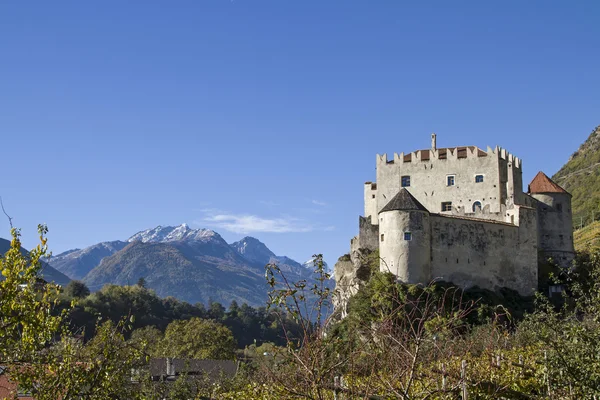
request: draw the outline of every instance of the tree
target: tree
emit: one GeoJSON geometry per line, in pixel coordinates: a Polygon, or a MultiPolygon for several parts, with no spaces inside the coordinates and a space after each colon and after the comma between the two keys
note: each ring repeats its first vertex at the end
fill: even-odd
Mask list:
{"type": "Polygon", "coordinates": [[[233,359],[236,345],[232,332],[226,327],[219,323],[209,320],[205,320],[198,318],[193,318],[187,321],[175,321],[169,324],[165,332],[164,338],[159,346],[161,355],[165,357],[187,358],[198,359],[233,359]]]}
{"type": "Polygon", "coordinates": [[[210,303],[210,307],[209,312],[210,317],[218,321],[220,321],[224,318],[225,314],[225,308],[219,303],[214,301],[210,303]]]}
{"type": "Polygon", "coordinates": [[[41,259],[45,257],[47,253],[46,227],[39,224],[38,229],[41,243],[26,256],[21,251],[20,231],[14,228],[10,230],[12,238],[10,249],[0,259],[0,272],[4,278],[0,283],[0,365],[15,365],[34,362],[39,351],[48,346],[61,325],[66,311],[55,317],[52,312],[59,293],[59,286],[50,283],[43,286],[38,285],[38,279],[41,268],[41,259]]]}
{"type": "Polygon", "coordinates": [[[97,336],[86,345],[70,336],[65,320],[74,303],[57,313],[55,307],[60,297],[60,287],[52,283],[40,284],[41,261],[47,254],[46,226],[39,225],[40,244],[27,254],[21,251],[20,232],[17,228],[11,230],[12,239],[10,248],[0,259],[0,271],[4,279],[0,281],[0,363],[5,374],[18,383],[20,390],[31,392],[36,399],[43,400],[78,398],[92,399],[123,398],[144,398],[139,392],[132,390],[131,371],[142,362],[142,351],[126,345],[123,338],[123,331],[129,329],[124,322],[117,324],[108,323],[99,327],[97,336]]]}
{"type": "Polygon", "coordinates": [[[130,341],[135,345],[142,346],[146,348],[148,353],[153,356],[157,354],[158,350],[159,344],[163,338],[163,334],[159,329],[154,326],[147,326],[134,330],[131,335],[130,341]]]}
{"type": "Polygon", "coordinates": [[[141,287],[142,288],[146,288],[147,283],[144,277],[140,277],[137,282],[137,286],[141,287]]]}
{"type": "Polygon", "coordinates": [[[87,297],[90,293],[89,288],[82,281],[76,280],[71,280],[67,285],[64,290],[65,295],[71,298],[83,298],[87,297]]]}

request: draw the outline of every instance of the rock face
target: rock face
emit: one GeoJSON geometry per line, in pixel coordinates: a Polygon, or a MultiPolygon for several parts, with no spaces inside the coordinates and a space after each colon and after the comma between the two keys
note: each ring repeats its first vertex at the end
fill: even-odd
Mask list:
{"type": "Polygon", "coordinates": [[[334,300],[334,306],[336,310],[339,310],[341,318],[345,318],[347,314],[347,307],[349,299],[357,293],[359,289],[369,280],[371,273],[371,268],[369,264],[373,252],[368,249],[355,249],[349,254],[344,255],[338,259],[334,267],[334,277],[336,285],[334,300]]]}

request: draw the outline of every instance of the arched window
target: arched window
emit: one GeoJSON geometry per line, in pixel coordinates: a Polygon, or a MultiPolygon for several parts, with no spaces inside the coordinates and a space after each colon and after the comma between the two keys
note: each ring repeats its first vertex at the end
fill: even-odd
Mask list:
{"type": "Polygon", "coordinates": [[[479,201],[477,201],[473,203],[473,212],[475,212],[481,210],[482,206],[481,202],[479,201]]]}

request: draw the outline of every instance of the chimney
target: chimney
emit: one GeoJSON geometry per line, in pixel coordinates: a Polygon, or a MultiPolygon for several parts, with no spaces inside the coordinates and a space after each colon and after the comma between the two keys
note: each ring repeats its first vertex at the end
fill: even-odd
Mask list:
{"type": "Polygon", "coordinates": [[[166,358],[166,375],[169,376],[173,376],[175,375],[175,371],[173,363],[171,358],[166,358]]]}
{"type": "Polygon", "coordinates": [[[437,137],[435,133],[432,133],[431,138],[431,148],[434,152],[437,148],[437,137]]]}

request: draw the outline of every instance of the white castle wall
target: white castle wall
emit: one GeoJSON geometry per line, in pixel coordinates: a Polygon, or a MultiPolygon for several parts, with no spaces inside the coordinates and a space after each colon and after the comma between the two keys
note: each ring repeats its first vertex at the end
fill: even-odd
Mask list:
{"type": "Polygon", "coordinates": [[[474,203],[478,200],[489,213],[500,213],[507,199],[514,197],[520,198],[522,194],[522,177],[519,159],[498,148],[485,152],[475,147],[466,147],[460,153],[467,158],[459,158],[458,148],[446,150],[446,159],[439,159],[439,153],[445,149],[429,150],[428,161],[424,151],[419,151],[407,154],[394,154],[393,160],[387,160],[387,155],[377,156],[377,184],[365,183],[365,215],[375,215],[401,189],[401,176],[410,176],[410,185],[407,189],[431,212],[436,213],[442,212],[440,203],[451,201],[454,208],[466,213],[472,213],[474,203]],[[447,175],[455,175],[455,186],[447,186],[447,175]],[[475,175],[484,175],[484,182],[475,183],[475,175]]]}

